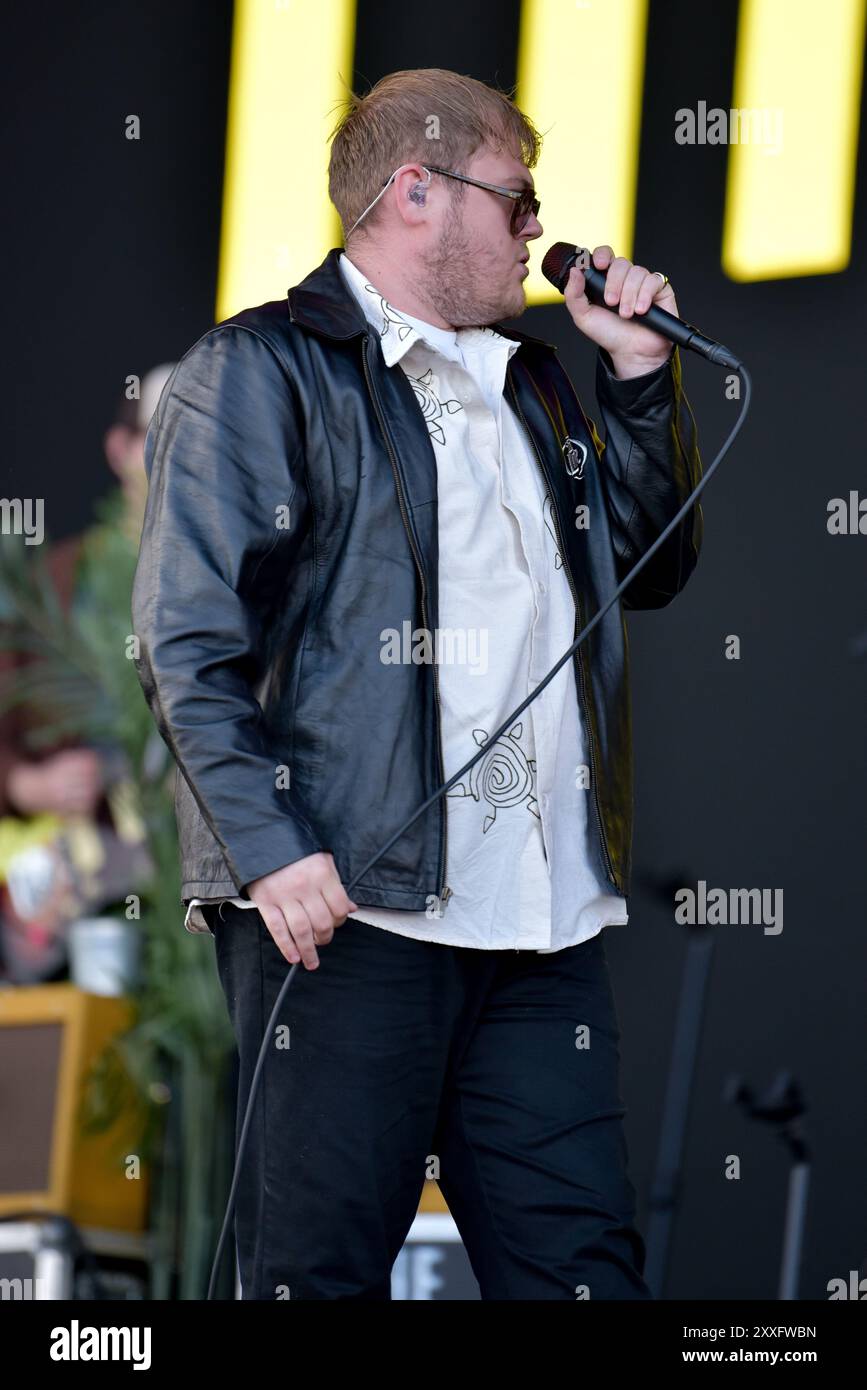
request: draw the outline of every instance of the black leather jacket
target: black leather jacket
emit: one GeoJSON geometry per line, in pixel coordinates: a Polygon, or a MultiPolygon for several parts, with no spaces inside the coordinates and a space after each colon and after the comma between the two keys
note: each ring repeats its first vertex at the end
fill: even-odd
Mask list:
{"type": "MultiPolygon", "coordinates": [[[[287,298],[246,310],[210,330],[185,354],[165,388],[145,442],[149,493],[133,595],[138,674],[154,718],[177,763],[176,805],[182,861],[182,897],[234,895],[252,880],[318,850],[330,850],[346,886],[378,848],[444,780],[436,665],[382,663],[380,633],[405,622],[437,630],[437,470],[423,415],[402,368],[386,368],[378,341],[343,282],[336,248],[287,298]]],[[[600,351],[595,382],[606,444],[584,413],[553,345],[496,325],[521,345],[508,366],[505,395],[529,434],[550,497],[581,628],[672,517],[702,474],[692,415],[682,389],[679,355],[649,375],[620,382],[600,351]],[[580,505],[590,507],[586,529],[574,523],[580,505]]],[[[632,836],[632,755],[626,631],[621,605],[616,603],[575,656],[576,692],[588,731],[591,762],[591,852],[611,890],[628,895],[632,836]]],[[[358,905],[423,911],[433,895],[447,901],[445,800],[438,800],[351,891],[358,905]]],[[[704,524],[697,505],[623,597],[624,608],[661,608],[681,590],[696,564],[704,524]]]]}

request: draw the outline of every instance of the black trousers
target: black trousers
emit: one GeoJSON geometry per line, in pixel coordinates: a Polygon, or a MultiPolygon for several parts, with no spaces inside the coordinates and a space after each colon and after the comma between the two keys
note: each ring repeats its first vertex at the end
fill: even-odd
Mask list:
{"type": "MultiPolygon", "coordinates": [[[[265,1062],[238,1193],[236,1229],[243,1299],[390,1299],[390,1272],[415,1216],[426,1175],[437,1176],[485,1300],[646,1299],[652,1296],[642,1278],[646,1248],[634,1225],[635,1193],[629,1179],[619,1091],[619,1028],[601,935],[555,954],[463,948],[419,941],[349,919],[321,951],[317,971],[297,970],[265,1062]]],[[[239,1128],[263,1032],[288,968],[257,911],[226,904],[205,908],[239,1051],[239,1128]]]]}

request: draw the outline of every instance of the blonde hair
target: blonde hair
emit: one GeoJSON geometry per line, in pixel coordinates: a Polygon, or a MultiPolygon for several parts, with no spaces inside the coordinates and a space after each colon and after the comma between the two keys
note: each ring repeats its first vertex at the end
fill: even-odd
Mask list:
{"type": "MultiPolygon", "coordinates": [[[[514,104],[510,96],[473,78],[435,67],[400,71],[384,76],[363,98],[350,93],[345,108],[330,136],[329,195],[340,217],[345,237],[397,167],[409,163],[429,163],[461,173],[481,147],[512,152],[530,169],[538,162],[542,138],[528,117],[514,104]]],[[[378,206],[364,219],[355,237],[369,230],[379,211],[378,206]]],[[[457,181],[449,181],[452,198],[462,197],[466,186],[457,181]]]]}

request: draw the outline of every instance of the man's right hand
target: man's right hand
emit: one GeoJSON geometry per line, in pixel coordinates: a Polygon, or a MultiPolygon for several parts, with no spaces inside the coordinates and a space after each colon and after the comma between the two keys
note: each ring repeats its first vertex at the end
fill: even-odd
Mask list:
{"type": "Polygon", "coordinates": [[[357,905],[349,899],[338,876],[332,855],[327,852],[318,852],[250,882],[245,891],[255,904],[280,952],[292,965],[302,961],[308,970],[316,969],[320,963],[315,945],[326,945],[332,940],[334,929],[345,921],[349,912],[358,910],[357,905]]]}

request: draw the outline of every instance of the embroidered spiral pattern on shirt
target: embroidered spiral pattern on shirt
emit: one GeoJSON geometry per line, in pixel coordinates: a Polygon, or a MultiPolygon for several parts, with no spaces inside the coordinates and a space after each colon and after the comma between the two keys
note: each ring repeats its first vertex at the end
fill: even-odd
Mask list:
{"type": "Polygon", "coordinates": [[[432,387],[433,368],[429,368],[421,377],[413,377],[407,372],[407,378],[420,405],[430,436],[438,443],[445,444],[446,436],[440,421],[443,417],[443,410],[451,414],[463,409],[461,404],[457,399],[439,400],[432,387]]]}
{"type": "MultiPolygon", "coordinates": [[[[518,723],[469,771],[467,783],[458,783],[449,796],[472,796],[475,801],[485,800],[493,812],[485,817],[483,834],[495,823],[497,809],[517,805],[526,800],[528,810],[538,817],[539,813],[535,795],[535,762],[527,757],[519,742],[523,731],[523,723],[518,723]]],[[[487,741],[488,733],[482,729],[475,729],[472,734],[479,748],[487,741]]]]}

